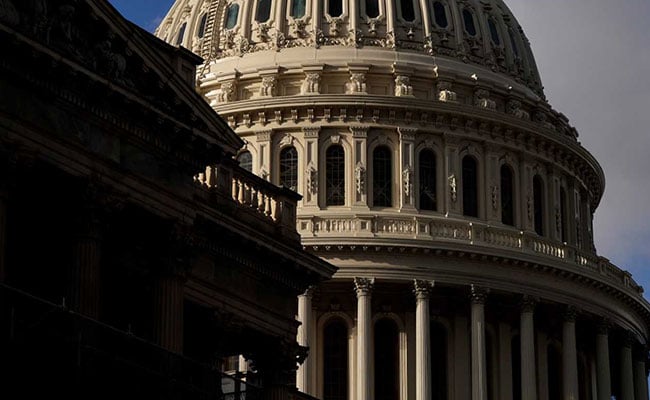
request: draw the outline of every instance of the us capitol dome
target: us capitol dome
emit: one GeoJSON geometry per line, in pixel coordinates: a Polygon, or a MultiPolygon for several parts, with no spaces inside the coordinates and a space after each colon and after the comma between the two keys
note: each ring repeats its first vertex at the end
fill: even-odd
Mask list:
{"type": "MultiPolygon", "coordinates": [[[[528,39],[512,13],[502,0],[177,0],[155,33],[165,41],[190,49],[205,60],[197,75],[197,89],[247,144],[234,156],[240,164],[273,183],[288,187],[304,195],[296,214],[303,247],[340,268],[334,278],[299,297],[299,344],[309,347],[309,355],[296,374],[300,391],[324,400],[612,400],[648,400],[647,372],[650,307],[631,275],[597,254],[593,242],[592,218],[604,192],[604,175],[596,159],[578,142],[578,134],[565,116],[548,105],[528,39]]],[[[256,206],[266,201],[243,181],[232,186],[233,199],[256,206]]],[[[208,186],[220,183],[218,166],[212,166],[198,178],[208,186]]]]}

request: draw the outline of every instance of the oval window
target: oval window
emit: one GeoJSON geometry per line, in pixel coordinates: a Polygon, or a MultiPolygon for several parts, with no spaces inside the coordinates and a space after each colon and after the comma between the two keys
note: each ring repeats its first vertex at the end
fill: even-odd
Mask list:
{"type": "Polygon", "coordinates": [[[438,27],[443,28],[448,28],[448,21],[445,6],[439,1],[435,1],[433,4],[433,11],[435,23],[438,27]]]}
{"type": "Polygon", "coordinates": [[[370,18],[375,18],[379,16],[379,5],[378,0],[366,0],[365,3],[365,9],[366,15],[370,18]]]}
{"type": "Polygon", "coordinates": [[[488,20],[488,24],[492,40],[493,41],[495,45],[500,46],[501,44],[500,38],[497,26],[493,18],[489,18],[488,20]]]}
{"type": "Polygon", "coordinates": [[[225,28],[230,29],[234,28],[237,24],[238,20],[238,15],[240,6],[236,3],[232,3],[229,7],[227,12],[225,28]]]}
{"type": "Polygon", "coordinates": [[[184,37],[185,32],[187,25],[187,23],[183,23],[179,31],[176,42],[176,45],[179,46],[182,44],[184,37]]]}
{"type": "Polygon", "coordinates": [[[469,35],[474,36],[478,35],[477,34],[476,28],[475,26],[473,14],[467,9],[463,9],[463,12],[462,12],[465,29],[469,35]]]}
{"type": "Polygon", "coordinates": [[[204,13],[200,20],[200,21],[197,34],[198,38],[203,38],[205,34],[206,25],[207,21],[207,13],[204,13]]]}
{"type": "Polygon", "coordinates": [[[304,17],[306,12],[306,0],[293,0],[292,3],[291,13],[291,17],[295,18],[295,19],[304,17]]]}
{"type": "Polygon", "coordinates": [[[268,21],[270,17],[271,7],[271,0],[259,0],[257,6],[256,17],[256,21],[262,23],[268,21]]]}
{"type": "Polygon", "coordinates": [[[340,17],[343,13],[343,1],[341,0],[329,0],[328,7],[328,13],[330,17],[340,17]]]}
{"type": "Polygon", "coordinates": [[[413,0],[400,0],[402,18],[406,21],[409,22],[413,22],[415,19],[415,11],[413,3],[413,0]]]}

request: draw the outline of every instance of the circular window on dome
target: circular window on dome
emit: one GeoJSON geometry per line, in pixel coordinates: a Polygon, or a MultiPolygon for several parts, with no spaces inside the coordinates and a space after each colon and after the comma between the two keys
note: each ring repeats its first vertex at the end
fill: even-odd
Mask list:
{"type": "Polygon", "coordinates": [[[240,7],[238,3],[233,3],[231,4],[230,4],[227,10],[225,24],[225,28],[228,29],[232,29],[237,25],[239,12],[240,7]]]}

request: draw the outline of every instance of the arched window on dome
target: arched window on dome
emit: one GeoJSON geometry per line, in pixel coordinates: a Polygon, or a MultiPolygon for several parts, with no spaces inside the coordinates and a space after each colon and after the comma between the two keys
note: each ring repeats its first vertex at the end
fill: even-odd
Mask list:
{"type": "Polygon", "coordinates": [[[304,17],[306,12],[306,0],[292,0],[291,10],[290,14],[292,18],[297,19],[304,17]]]}
{"type": "Polygon", "coordinates": [[[323,332],[323,400],[346,400],[348,396],[348,330],[345,321],[339,318],[332,318],[325,326],[323,332]]]}
{"type": "Polygon", "coordinates": [[[375,373],[375,400],[399,400],[399,331],[395,322],[387,317],[376,321],[374,328],[374,351],[375,373]]]}
{"type": "Polygon", "coordinates": [[[270,17],[272,0],[258,0],[255,21],[261,23],[263,23],[268,21],[270,17]]]}
{"type": "Polygon", "coordinates": [[[419,154],[419,208],[422,210],[437,211],[437,198],[436,194],[437,182],[437,174],[436,155],[431,149],[423,149],[419,154]]]}
{"type": "Polygon", "coordinates": [[[501,44],[501,40],[496,22],[493,17],[489,17],[488,20],[488,25],[492,41],[496,46],[500,46],[501,44]]]}
{"type": "Polygon", "coordinates": [[[516,37],[512,29],[508,29],[508,32],[512,49],[513,53],[516,58],[520,58],[520,53],[519,48],[517,44],[516,37]]]}
{"type": "Polygon", "coordinates": [[[327,14],[331,17],[340,17],[343,13],[343,0],[329,0],[328,3],[327,14]]]}
{"type": "Polygon", "coordinates": [[[206,26],[207,20],[207,13],[204,13],[200,19],[200,22],[199,22],[197,34],[198,38],[202,39],[205,35],[206,26]]]}
{"type": "Polygon", "coordinates": [[[566,243],[568,239],[568,230],[567,207],[567,194],[565,188],[561,186],[560,191],[560,220],[561,228],[560,226],[561,240],[562,242],[566,243]]]}
{"type": "Polygon", "coordinates": [[[252,172],[253,162],[252,158],[252,154],[248,151],[243,151],[245,152],[242,152],[237,156],[237,160],[241,168],[242,168],[248,171],[252,172]]]}
{"type": "Polygon", "coordinates": [[[226,29],[230,29],[234,28],[237,24],[238,20],[238,16],[240,7],[238,3],[233,3],[228,6],[228,9],[226,15],[225,27],[226,29]]]}
{"type": "Polygon", "coordinates": [[[400,4],[400,8],[402,19],[408,22],[412,22],[415,21],[415,11],[414,0],[399,0],[400,4]]]}
{"type": "Polygon", "coordinates": [[[366,16],[370,18],[374,18],[378,17],[380,13],[379,4],[379,0],[365,0],[365,12],[366,16]]]}
{"type": "Polygon", "coordinates": [[[343,147],[340,145],[332,145],[327,149],[326,154],[326,206],[338,206],[345,205],[345,156],[343,147]]]}
{"type": "Polygon", "coordinates": [[[182,44],[187,26],[187,23],[183,23],[180,28],[178,33],[176,42],[176,46],[180,46],[182,44]]]}
{"type": "Polygon", "coordinates": [[[501,166],[500,174],[501,194],[501,220],[503,224],[513,226],[515,217],[514,212],[514,180],[512,168],[508,165],[505,164],[501,166]]]}
{"type": "Polygon", "coordinates": [[[538,235],[543,236],[544,234],[544,212],[545,208],[544,199],[544,184],[542,179],[539,175],[535,175],[533,182],[533,192],[534,214],[534,230],[538,235]]]}
{"type": "Polygon", "coordinates": [[[430,326],[431,372],[431,400],[448,400],[447,391],[448,361],[447,357],[448,349],[448,339],[447,330],[443,324],[435,321],[431,321],[430,326]]]}
{"type": "Polygon", "coordinates": [[[296,148],[292,146],[283,148],[280,152],[280,185],[297,192],[298,186],[298,154],[296,148]]]}
{"type": "Polygon", "coordinates": [[[477,33],[473,12],[466,8],[464,8],[462,12],[463,21],[466,32],[471,36],[475,36],[478,34],[477,33]]]}
{"type": "Polygon", "coordinates": [[[433,21],[438,28],[446,29],[449,25],[447,13],[447,10],[444,4],[440,1],[434,1],[432,7],[433,21]]]}
{"type": "Polygon", "coordinates": [[[471,217],[478,217],[478,167],[476,159],[473,157],[468,155],[463,158],[462,163],[462,168],[463,210],[463,215],[471,217]]]}
{"type": "Polygon", "coordinates": [[[392,163],[391,150],[385,146],[377,146],[373,152],[373,168],[372,172],[373,178],[373,205],[376,207],[392,207],[392,163]]]}

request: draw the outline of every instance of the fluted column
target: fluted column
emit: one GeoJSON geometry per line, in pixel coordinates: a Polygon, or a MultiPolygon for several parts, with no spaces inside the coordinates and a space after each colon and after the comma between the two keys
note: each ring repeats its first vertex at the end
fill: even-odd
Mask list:
{"type": "Polygon", "coordinates": [[[486,361],[485,338],[485,324],[484,307],[488,291],[485,289],[472,285],[471,290],[471,346],[472,396],[472,400],[487,400],[487,378],[486,361]]]}
{"type": "Polygon", "coordinates": [[[309,395],[313,395],[313,391],[311,386],[313,358],[314,350],[311,346],[310,340],[312,332],[312,328],[311,324],[312,318],[312,299],[314,287],[310,287],[306,292],[298,297],[298,319],[301,324],[298,328],[297,341],[300,346],[308,347],[310,356],[299,366],[297,373],[297,386],[298,390],[309,395]]]}
{"type": "Polygon", "coordinates": [[[371,293],[374,286],[374,278],[355,278],[354,280],[357,299],[357,400],[370,400],[372,376],[373,372],[370,360],[371,342],[371,317],[371,293]]]}
{"type": "Polygon", "coordinates": [[[635,400],[648,400],[648,385],[645,360],[647,359],[647,350],[642,351],[638,352],[634,362],[634,376],[635,396],[635,400]]]}
{"type": "Polygon", "coordinates": [[[520,335],[521,357],[521,380],[522,400],[537,400],[536,370],[535,349],[534,320],[534,309],[537,302],[535,298],[529,296],[525,296],[522,302],[520,321],[520,335]]]}
{"type": "Polygon", "coordinates": [[[156,279],[153,286],[154,306],[154,316],[153,320],[154,328],[154,341],[162,347],[172,352],[181,354],[183,350],[183,309],[184,287],[184,278],[182,271],[174,269],[168,269],[160,274],[156,279]]]}
{"type": "Polygon", "coordinates": [[[576,310],[570,306],[564,314],[563,331],[562,361],[563,369],[563,394],[564,400],[578,400],[579,393],[578,390],[577,355],[575,330],[576,310]]]}
{"type": "Polygon", "coordinates": [[[434,284],[432,281],[416,280],[414,281],[416,300],[416,400],[430,400],[432,391],[431,388],[431,360],[430,337],[430,324],[429,301],[430,293],[434,284]]]}
{"type": "Polygon", "coordinates": [[[611,379],[610,370],[609,347],[609,343],[608,326],[604,323],[597,327],[598,331],[596,337],[596,352],[597,374],[597,400],[611,400],[611,379]]]}
{"type": "Polygon", "coordinates": [[[633,340],[630,334],[626,334],[621,347],[620,358],[620,374],[621,400],[635,400],[634,395],[633,366],[632,355],[632,344],[633,340]]]}

